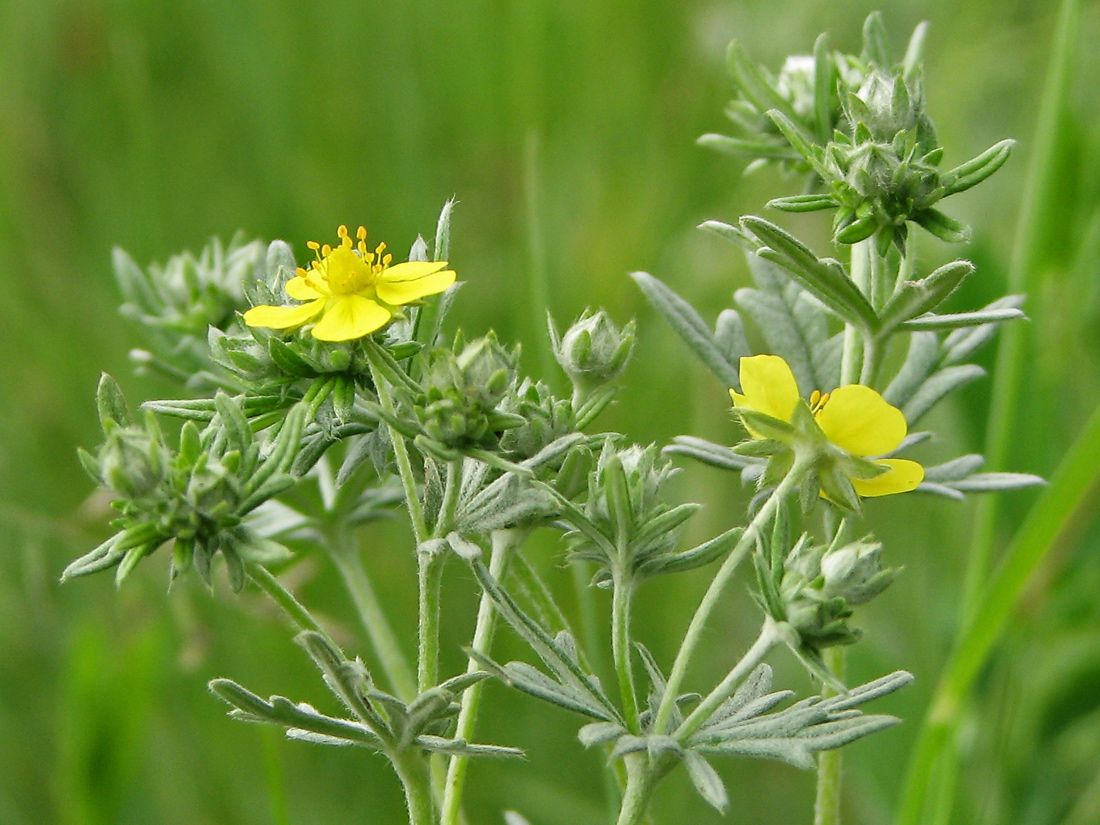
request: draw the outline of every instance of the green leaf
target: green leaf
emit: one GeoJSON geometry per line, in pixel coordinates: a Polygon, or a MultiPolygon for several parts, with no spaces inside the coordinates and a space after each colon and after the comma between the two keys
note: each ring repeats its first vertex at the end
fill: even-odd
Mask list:
{"type": "Polygon", "coordinates": [[[882,327],[879,334],[884,335],[896,327],[933,309],[944,301],[974,269],[973,263],[959,260],[942,266],[923,279],[912,281],[903,281],[889,300],[881,313],[882,327]]]}
{"type": "Polygon", "coordinates": [[[700,223],[697,228],[710,232],[754,253],[758,246],[755,241],[744,233],[739,227],[715,220],[710,220],[700,223]]]}
{"type": "Polygon", "coordinates": [[[651,304],[709,369],[728,387],[740,387],[738,376],[738,365],[727,360],[727,356],[716,342],[708,326],[691,306],[660,281],[645,272],[635,272],[630,274],[651,304]]]}
{"type": "MultiPolygon", "coordinates": [[[[727,65],[736,84],[747,99],[753,103],[761,113],[771,110],[777,110],[793,122],[798,118],[790,104],[747,56],[742,47],[737,41],[731,41],[727,51],[727,65]]],[[[812,140],[812,136],[802,131],[802,136],[807,140],[812,140]]]]}
{"type": "Polygon", "coordinates": [[[935,208],[927,208],[914,213],[910,219],[941,240],[951,243],[962,243],[971,241],[972,233],[968,226],[948,216],[935,208]]]}
{"type": "Polygon", "coordinates": [[[746,467],[760,463],[750,457],[743,457],[734,452],[728,447],[710,442],[700,438],[689,436],[675,436],[672,444],[663,449],[664,454],[677,454],[689,456],[706,464],[722,469],[740,471],[746,467]]]}
{"type": "Polygon", "coordinates": [[[705,801],[721,813],[725,813],[729,805],[729,801],[726,789],[720,777],[713,767],[701,755],[689,750],[684,756],[684,764],[693,785],[705,801]]]}
{"type": "Polygon", "coordinates": [[[832,136],[838,73],[834,58],[829,48],[827,34],[821,33],[815,41],[813,50],[814,64],[815,105],[815,123],[817,131],[817,140],[820,145],[828,144],[832,136]]]}
{"type": "Polygon", "coordinates": [[[980,183],[997,171],[1007,160],[1015,144],[1014,140],[1002,140],[971,160],[951,170],[944,175],[945,196],[964,191],[980,183]]]}
{"type": "Polygon", "coordinates": [[[748,216],[741,219],[742,227],[758,239],[765,246],[757,251],[758,255],[781,266],[806,289],[844,319],[866,330],[877,330],[879,323],[876,314],[868,301],[849,278],[840,264],[830,259],[821,260],[807,247],[791,235],[775,225],[758,217],[748,216]]]}
{"type": "Polygon", "coordinates": [[[959,329],[969,327],[975,327],[993,323],[1002,323],[1010,320],[1023,319],[1027,317],[1020,309],[1012,307],[985,309],[972,312],[940,315],[928,315],[910,320],[901,325],[904,329],[911,331],[959,329]]]}
{"type": "Polygon", "coordinates": [[[917,421],[947,394],[986,375],[985,370],[977,365],[961,365],[940,370],[922,384],[902,409],[909,426],[913,426],[917,421]]]}
{"type": "Polygon", "coordinates": [[[98,384],[96,396],[97,410],[103,432],[107,434],[110,426],[109,422],[119,426],[125,427],[133,425],[133,420],[121,390],[113,378],[106,373],[102,373],[98,384]]]}
{"type": "Polygon", "coordinates": [[[218,391],[213,400],[230,448],[242,451],[246,451],[253,441],[253,435],[247,418],[239,403],[222,391],[218,391]]]}
{"type": "Polygon", "coordinates": [[[863,26],[863,46],[861,54],[861,58],[864,62],[873,64],[883,70],[888,70],[891,66],[887,41],[887,33],[880,12],[876,11],[868,15],[863,26]]]}
{"type": "Polygon", "coordinates": [[[307,361],[284,342],[275,336],[268,339],[268,349],[272,359],[281,370],[289,375],[300,378],[312,378],[318,375],[318,371],[307,361]]]}
{"type": "Polygon", "coordinates": [[[756,140],[747,140],[714,133],[707,133],[696,139],[697,145],[727,154],[736,155],[748,154],[758,158],[766,158],[774,160],[786,160],[791,161],[799,159],[799,155],[784,142],[764,139],[756,140]]]}
{"type": "Polygon", "coordinates": [[[810,212],[835,208],[839,205],[832,196],[827,194],[810,194],[775,198],[767,202],[768,207],[787,212],[795,213],[810,212]]]}

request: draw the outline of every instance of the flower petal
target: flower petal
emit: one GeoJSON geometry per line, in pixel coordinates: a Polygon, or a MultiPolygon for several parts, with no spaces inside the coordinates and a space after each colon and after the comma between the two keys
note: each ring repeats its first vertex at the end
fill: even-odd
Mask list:
{"type": "Polygon", "coordinates": [[[386,303],[394,306],[408,304],[420,298],[442,292],[455,282],[455,271],[445,269],[447,262],[436,262],[412,262],[400,263],[387,268],[381,273],[375,286],[378,297],[386,303]]]}
{"type": "Polygon", "coordinates": [[[852,384],[839,388],[832,393],[816,417],[819,425],[828,439],[839,447],[856,456],[875,456],[889,453],[900,445],[907,432],[907,423],[902,412],[888,403],[878,392],[864,385],[852,384]]]}
{"type": "Polygon", "coordinates": [[[305,277],[300,275],[292,278],[286,282],[285,289],[288,296],[297,300],[305,301],[317,299],[326,295],[317,288],[305,277]]]}
{"type": "MultiPolygon", "coordinates": [[[[739,364],[739,374],[744,394],[740,405],[744,406],[786,422],[790,422],[794,408],[800,401],[799,391],[793,374],[787,362],[782,357],[771,355],[758,355],[749,357],[741,357],[739,364]]],[[[733,400],[738,403],[736,396],[733,400]]]]}
{"type": "Polygon", "coordinates": [[[318,299],[308,303],[289,306],[276,306],[262,305],[254,307],[244,313],[244,321],[248,326],[284,329],[300,326],[308,322],[324,309],[325,299],[318,299]]]}
{"type": "Polygon", "coordinates": [[[391,319],[391,312],[374,301],[359,295],[352,294],[337,297],[330,302],[321,319],[313,328],[312,333],[315,338],[326,341],[342,341],[360,338],[383,327],[391,319]]]}
{"type": "Polygon", "coordinates": [[[920,484],[924,477],[924,468],[917,462],[905,459],[885,459],[874,463],[888,466],[887,471],[871,479],[863,480],[852,478],[851,481],[857,493],[862,497],[872,497],[912,491],[920,484]]]}

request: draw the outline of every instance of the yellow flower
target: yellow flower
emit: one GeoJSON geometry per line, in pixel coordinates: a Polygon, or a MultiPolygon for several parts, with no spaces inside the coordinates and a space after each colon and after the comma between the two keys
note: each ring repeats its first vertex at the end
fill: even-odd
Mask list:
{"type": "MultiPolygon", "coordinates": [[[[884,455],[897,449],[907,434],[907,424],[901,411],[887,402],[873,388],[851,383],[823,396],[816,390],[809,401],[814,420],[827,441],[849,455],[862,458],[884,455]]],[[[743,394],[730,389],[730,395],[736,407],[754,411],[790,424],[798,404],[803,403],[793,373],[784,359],[773,354],[740,358],[739,373],[743,394]]],[[[889,458],[872,460],[886,470],[871,478],[849,477],[857,494],[864,497],[879,496],[910,491],[916,488],[924,478],[924,468],[916,461],[889,458]]],[[[766,438],[746,423],[750,435],[757,439],[766,438]]]]}
{"type": "Polygon", "coordinates": [[[381,244],[371,253],[366,246],[366,230],[360,225],[354,245],[345,225],[337,230],[342,243],[335,248],[313,242],[308,244],[317,256],[308,269],[298,268],[296,276],[288,281],[285,288],[289,297],[305,303],[288,306],[255,306],[244,314],[244,322],[250,326],[286,329],[300,326],[317,319],[312,331],[313,337],[325,341],[343,341],[361,338],[385,326],[394,315],[396,307],[410,304],[421,298],[442,292],[455,281],[455,271],[446,269],[447,262],[408,262],[391,265],[392,255],[385,253],[385,244],[381,244]]]}

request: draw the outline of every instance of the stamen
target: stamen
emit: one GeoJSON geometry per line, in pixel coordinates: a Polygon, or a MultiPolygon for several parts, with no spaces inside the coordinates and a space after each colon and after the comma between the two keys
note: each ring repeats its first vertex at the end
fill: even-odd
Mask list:
{"type": "Polygon", "coordinates": [[[810,404],[811,408],[816,407],[821,397],[820,391],[815,389],[811,394],[810,399],[810,404]]]}

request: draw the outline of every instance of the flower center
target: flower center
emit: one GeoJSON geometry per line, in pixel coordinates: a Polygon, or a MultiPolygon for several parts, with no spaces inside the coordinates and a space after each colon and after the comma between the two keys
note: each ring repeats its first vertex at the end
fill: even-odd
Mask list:
{"type": "Polygon", "coordinates": [[[366,246],[366,230],[361,225],[357,231],[357,241],[353,243],[346,226],[341,225],[337,231],[342,243],[335,248],[310,241],[308,245],[315,253],[318,259],[311,264],[313,272],[324,280],[333,296],[360,294],[374,299],[374,286],[392,260],[392,255],[385,253],[386,245],[381,242],[372,253],[366,246]]]}
{"type": "Polygon", "coordinates": [[[812,413],[815,417],[823,410],[832,393],[826,393],[822,394],[820,391],[815,389],[810,396],[809,405],[812,413]]]}

